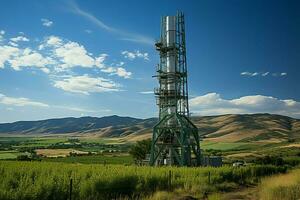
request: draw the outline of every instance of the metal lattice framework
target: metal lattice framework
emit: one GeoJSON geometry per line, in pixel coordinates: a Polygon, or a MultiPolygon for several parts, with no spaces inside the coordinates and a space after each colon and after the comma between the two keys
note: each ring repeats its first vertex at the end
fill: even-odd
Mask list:
{"type": "Polygon", "coordinates": [[[160,57],[160,63],[157,67],[157,74],[156,76],[159,82],[159,87],[154,90],[159,108],[159,122],[153,127],[153,134],[150,161],[150,165],[154,166],[167,165],[187,166],[200,165],[200,148],[198,130],[196,126],[190,121],[189,116],[188,93],[186,55],[184,16],[182,12],[178,12],[176,16],[166,16],[162,17],[161,26],[161,34],[160,39],[156,44],[156,50],[159,51],[160,57]]]}

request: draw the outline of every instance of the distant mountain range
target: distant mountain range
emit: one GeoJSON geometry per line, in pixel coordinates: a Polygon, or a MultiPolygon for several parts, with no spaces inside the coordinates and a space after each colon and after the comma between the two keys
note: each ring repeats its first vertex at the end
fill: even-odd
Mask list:
{"type": "Polygon", "coordinates": [[[6,123],[0,124],[0,133],[25,134],[60,134],[67,133],[84,132],[88,131],[89,132],[95,131],[103,128],[112,127],[127,126],[131,126],[140,122],[144,120],[135,118],[127,117],[122,117],[114,115],[112,116],[108,116],[99,118],[95,117],[66,118],[52,119],[43,120],[35,121],[20,121],[12,123],[6,123]]]}
{"type": "MultiPolygon", "coordinates": [[[[129,141],[134,141],[151,137],[153,127],[157,121],[157,118],[141,119],[126,117],[122,117],[114,115],[100,118],[94,117],[68,118],[41,120],[39,121],[22,121],[11,123],[6,123],[0,124],[0,134],[36,135],[59,134],[73,134],[103,137],[121,137],[129,141]]],[[[296,119],[285,116],[268,114],[246,114],[242,115],[226,115],[214,116],[192,117],[192,120],[198,128],[201,135],[208,140],[217,141],[230,142],[269,141],[284,141],[289,139],[300,138],[300,119],[296,119]]]]}

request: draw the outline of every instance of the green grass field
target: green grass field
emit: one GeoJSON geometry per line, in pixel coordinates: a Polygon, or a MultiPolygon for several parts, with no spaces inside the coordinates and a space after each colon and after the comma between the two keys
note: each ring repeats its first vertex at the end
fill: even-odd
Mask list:
{"type": "Polygon", "coordinates": [[[73,163],[92,164],[122,164],[127,165],[134,164],[134,160],[133,160],[132,156],[128,155],[124,155],[112,154],[110,155],[96,155],[84,156],[80,156],[56,158],[43,158],[42,161],[51,162],[58,162],[73,163]]]}
{"type": "Polygon", "coordinates": [[[82,142],[92,143],[107,144],[122,144],[125,142],[120,140],[121,139],[111,138],[93,138],[85,137],[81,137],[77,139],[81,140],[79,141],[82,142]]]}
{"type": "Polygon", "coordinates": [[[23,154],[17,151],[0,151],[0,160],[7,159],[16,159],[18,155],[19,155],[23,154]]]}
{"type": "Polygon", "coordinates": [[[50,148],[75,148],[82,151],[100,152],[105,151],[109,152],[110,151],[128,151],[129,147],[130,147],[130,143],[122,143],[115,139],[105,138],[98,138],[78,137],[74,137],[50,136],[52,137],[46,136],[41,137],[0,137],[0,151],[7,150],[21,150],[23,151],[27,149],[50,148]],[[70,142],[70,140],[75,140],[77,141],[70,142]]]}
{"type": "Polygon", "coordinates": [[[0,142],[9,142],[14,141],[18,142],[27,141],[33,139],[35,138],[33,137],[24,137],[26,136],[22,137],[24,136],[20,137],[22,136],[18,137],[14,136],[15,137],[2,137],[4,136],[0,137],[0,142]]]}
{"type": "Polygon", "coordinates": [[[201,142],[201,148],[206,150],[209,149],[220,150],[224,151],[235,150],[248,150],[255,149],[255,148],[263,146],[265,144],[254,143],[236,142],[218,142],[205,141],[201,142]]]}
{"type": "Polygon", "coordinates": [[[261,177],[277,173],[284,173],[287,169],[283,167],[267,166],[249,166],[240,168],[228,167],[213,168],[209,167],[188,168],[184,167],[161,167],[159,168],[117,165],[81,164],[74,164],[51,162],[34,162],[0,161],[0,199],[20,200],[25,199],[38,200],[42,199],[46,200],[51,199],[64,200],[69,198],[70,190],[70,181],[72,178],[72,199],[76,200],[109,199],[138,199],[151,198],[154,193],[161,191],[168,191],[178,195],[187,194],[200,198],[204,198],[208,194],[236,189],[241,185],[253,184],[258,182],[261,177]]]}

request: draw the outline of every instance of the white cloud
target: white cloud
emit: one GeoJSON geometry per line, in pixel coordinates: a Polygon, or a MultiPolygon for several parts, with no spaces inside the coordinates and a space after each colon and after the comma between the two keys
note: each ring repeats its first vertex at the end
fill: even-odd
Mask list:
{"type": "Polygon", "coordinates": [[[0,30],[0,42],[4,41],[3,40],[3,36],[5,33],[5,31],[4,30],[0,30]]]}
{"type": "Polygon", "coordinates": [[[121,54],[125,56],[124,57],[130,60],[133,60],[137,58],[143,58],[145,60],[149,60],[149,56],[148,53],[143,53],[138,50],[137,50],[133,52],[127,51],[122,51],[121,54]]]}
{"type": "Polygon", "coordinates": [[[12,68],[16,70],[20,70],[22,66],[23,67],[35,67],[41,69],[43,72],[48,73],[50,72],[48,68],[46,66],[50,64],[53,64],[54,61],[50,58],[46,58],[41,55],[41,54],[34,52],[30,53],[27,54],[25,53],[9,61],[10,63],[12,68]]]}
{"type": "Polygon", "coordinates": [[[111,110],[107,109],[93,110],[84,108],[76,107],[64,106],[60,106],[56,105],[58,106],[51,106],[53,107],[61,109],[73,111],[77,112],[86,113],[96,113],[107,112],[111,112],[111,110]]]}
{"type": "Polygon", "coordinates": [[[269,72],[264,72],[266,73],[262,73],[262,76],[266,76],[269,75],[269,72]]]}
{"type": "Polygon", "coordinates": [[[283,72],[279,73],[272,73],[272,76],[275,77],[280,77],[287,76],[287,73],[286,72],[283,72]]]}
{"type": "MultiPolygon", "coordinates": [[[[271,73],[269,72],[250,72],[244,71],[246,72],[241,72],[241,75],[244,76],[248,76],[252,77],[257,76],[261,76],[265,77],[269,75],[271,73]]],[[[288,74],[285,72],[281,72],[283,73],[279,73],[279,77],[280,76],[285,76],[288,74]]],[[[272,76],[277,77],[278,75],[277,73],[272,73],[272,76]]]]}
{"type": "Polygon", "coordinates": [[[254,73],[248,72],[242,72],[241,75],[246,76],[256,76],[260,74],[257,72],[252,72],[254,73]]]}
{"type": "Polygon", "coordinates": [[[122,66],[126,63],[125,62],[121,62],[117,64],[115,65],[117,66],[122,66]]]}
{"type": "Polygon", "coordinates": [[[93,33],[92,32],[91,30],[87,29],[84,30],[84,31],[89,34],[93,33]]]}
{"type": "Polygon", "coordinates": [[[228,100],[221,98],[220,94],[214,93],[208,93],[208,94],[190,99],[190,105],[192,112],[197,114],[204,115],[234,114],[257,113],[268,113],[285,115],[299,118],[300,116],[299,112],[300,108],[300,102],[295,101],[290,99],[286,100],[283,100],[268,96],[258,95],[240,97],[240,98],[228,100]]]}
{"type": "Polygon", "coordinates": [[[48,70],[47,65],[50,65],[54,63],[54,62],[51,58],[47,57],[43,57],[41,54],[34,51],[28,48],[23,49],[15,48],[17,47],[4,46],[0,46],[0,68],[2,67],[3,69],[5,62],[9,63],[11,67],[15,70],[21,70],[22,67],[32,67],[37,68],[41,70],[46,73],[49,73],[49,68],[48,70]]]}
{"type": "Polygon", "coordinates": [[[13,56],[17,56],[19,54],[19,50],[18,48],[4,45],[5,46],[0,46],[0,68],[4,68],[4,66],[5,62],[9,61],[9,59],[13,56]]]}
{"type": "Polygon", "coordinates": [[[62,39],[56,36],[50,36],[47,40],[47,42],[46,40],[47,45],[53,46],[57,47],[55,46],[60,46],[62,43],[62,39]]]}
{"type": "Polygon", "coordinates": [[[115,75],[116,74],[121,77],[126,78],[126,79],[131,77],[132,73],[127,71],[125,71],[127,70],[121,67],[119,67],[117,68],[116,69],[115,75]]]}
{"type": "Polygon", "coordinates": [[[131,72],[126,71],[126,69],[121,67],[113,68],[115,67],[109,67],[105,68],[101,70],[102,72],[109,73],[111,75],[119,75],[117,76],[122,77],[126,79],[130,78],[132,74],[131,72]]]}
{"type": "Polygon", "coordinates": [[[68,91],[87,94],[90,92],[119,91],[119,85],[108,79],[100,78],[93,78],[86,75],[69,77],[62,79],[65,74],[74,74],[70,69],[74,67],[91,68],[97,73],[103,72],[111,75],[115,75],[127,79],[132,76],[132,72],[127,71],[123,66],[125,62],[120,62],[114,65],[115,67],[111,66],[107,66],[105,62],[108,55],[104,53],[96,56],[86,50],[85,47],[76,42],[68,41],[56,36],[50,36],[45,38],[35,50],[28,48],[20,48],[12,41],[21,41],[20,36],[19,38],[13,39],[7,43],[11,45],[0,45],[0,68],[4,68],[6,64],[15,70],[21,70],[24,68],[34,68],[39,69],[46,73],[51,73],[49,78],[55,82],[54,86],[62,89],[68,91]],[[91,88],[88,88],[90,84],[83,82],[86,80],[91,81],[91,88]],[[79,81],[79,89],[77,89],[76,81],[79,81]]]}
{"type": "Polygon", "coordinates": [[[111,67],[108,67],[103,69],[100,71],[107,73],[114,73],[116,71],[115,68],[111,67]]]}
{"type": "Polygon", "coordinates": [[[154,94],[154,91],[141,91],[143,92],[138,92],[141,94],[154,94]]]}
{"type": "Polygon", "coordinates": [[[117,67],[106,66],[104,62],[108,56],[107,54],[101,54],[97,57],[94,56],[85,49],[85,47],[75,42],[69,41],[64,41],[60,38],[56,36],[50,36],[45,40],[43,44],[40,45],[39,49],[45,49],[45,47],[49,47],[54,57],[58,60],[58,64],[55,69],[58,72],[60,72],[70,68],[77,67],[91,68],[95,67],[100,68],[102,72],[107,73],[111,75],[117,75],[126,79],[131,77],[132,72],[128,72],[124,67],[123,69],[124,62],[119,62],[121,63],[116,64],[117,67]]]}
{"type": "Polygon", "coordinates": [[[20,97],[20,98],[9,97],[3,94],[0,94],[0,104],[3,104],[13,106],[29,106],[44,107],[48,107],[50,106],[44,103],[33,101],[27,98],[20,97]]]}
{"type": "Polygon", "coordinates": [[[100,54],[99,56],[95,58],[95,65],[100,68],[104,68],[105,67],[104,62],[105,60],[108,56],[108,54],[100,54]]]}
{"type": "Polygon", "coordinates": [[[11,41],[9,41],[8,44],[14,47],[18,47],[18,44],[11,41]]]}
{"type": "Polygon", "coordinates": [[[53,25],[53,21],[51,21],[48,19],[42,18],[41,21],[43,26],[49,27],[53,25]]]}
{"type": "MultiPolygon", "coordinates": [[[[47,107],[56,108],[67,110],[78,112],[87,113],[94,113],[105,112],[109,112],[112,110],[106,109],[101,109],[95,110],[78,107],[67,106],[55,105],[49,105],[45,103],[34,101],[30,99],[22,97],[17,98],[15,97],[9,97],[5,95],[0,93],[0,104],[6,105],[9,106],[13,106],[22,107],[27,106],[42,107],[49,108],[47,107]]],[[[8,107],[5,109],[10,111],[15,110],[13,107],[8,107]]]]}
{"type": "Polygon", "coordinates": [[[92,54],[87,51],[84,46],[79,44],[80,43],[69,41],[65,41],[62,39],[56,36],[50,36],[40,45],[39,49],[45,49],[46,47],[50,48],[50,52],[52,53],[52,57],[54,57],[59,62],[56,68],[59,72],[60,71],[70,68],[77,67],[91,68],[95,67],[100,68],[105,68],[104,62],[105,60],[108,56],[107,54],[101,54],[97,57],[92,56],[92,54]]]}
{"type": "Polygon", "coordinates": [[[85,48],[77,43],[75,42],[67,42],[67,43],[54,49],[54,52],[57,57],[61,58],[64,64],[61,65],[63,69],[64,68],[69,68],[78,66],[85,67],[92,67],[95,65],[95,61],[93,57],[89,56],[85,48]]]}
{"type": "Polygon", "coordinates": [[[38,49],[41,50],[45,49],[45,47],[57,47],[62,45],[63,40],[60,38],[56,36],[51,36],[47,37],[45,41],[41,44],[39,45],[38,49]]]}
{"type": "Polygon", "coordinates": [[[79,93],[87,95],[91,93],[97,93],[113,91],[119,91],[119,87],[121,86],[108,79],[100,78],[102,77],[94,78],[87,75],[82,75],[84,76],[72,76],[65,78],[62,80],[55,81],[54,86],[58,88],[62,89],[66,91],[75,93],[79,93]]]}
{"type": "Polygon", "coordinates": [[[21,41],[26,42],[31,41],[29,39],[24,36],[20,36],[16,37],[9,39],[14,42],[18,42],[21,41]]]}
{"type": "Polygon", "coordinates": [[[106,30],[107,31],[121,36],[123,38],[120,40],[125,40],[134,42],[141,43],[149,45],[153,45],[155,40],[149,37],[134,33],[132,33],[122,30],[114,28],[104,23],[104,22],[97,18],[93,15],[92,14],[82,10],[79,7],[74,1],[69,1],[69,4],[72,11],[76,14],[84,17],[102,29],[106,30]]]}

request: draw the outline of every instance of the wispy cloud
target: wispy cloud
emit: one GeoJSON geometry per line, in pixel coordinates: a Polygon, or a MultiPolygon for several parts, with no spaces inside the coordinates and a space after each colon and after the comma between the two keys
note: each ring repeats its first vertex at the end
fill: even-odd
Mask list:
{"type": "Polygon", "coordinates": [[[262,72],[253,72],[243,71],[245,72],[241,72],[240,75],[245,76],[253,77],[258,76],[266,77],[267,76],[271,75],[275,77],[278,76],[287,76],[287,73],[285,72],[278,73],[262,72]]]}
{"type": "Polygon", "coordinates": [[[89,34],[90,34],[94,31],[87,29],[85,29],[84,31],[89,34]]]}
{"type": "Polygon", "coordinates": [[[76,107],[64,106],[60,106],[56,105],[58,106],[51,106],[53,107],[66,110],[77,112],[84,113],[96,113],[107,112],[111,112],[111,110],[107,109],[103,109],[93,110],[84,108],[76,107]]]}
{"type": "Polygon", "coordinates": [[[0,30],[0,43],[3,39],[3,35],[5,34],[5,31],[4,30],[0,30]]]}
{"type": "Polygon", "coordinates": [[[95,17],[95,16],[88,12],[83,10],[77,5],[75,1],[70,1],[69,4],[71,11],[76,14],[84,17],[99,27],[107,31],[118,35],[121,36],[120,40],[125,40],[140,43],[151,45],[155,44],[154,43],[154,39],[146,36],[134,33],[129,32],[119,29],[118,29],[106,24],[101,20],[95,17]]]}
{"type": "Polygon", "coordinates": [[[43,26],[50,27],[53,25],[53,21],[52,21],[48,19],[42,18],[41,21],[43,26]]]}
{"type": "Polygon", "coordinates": [[[149,54],[147,53],[143,53],[138,50],[132,52],[128,51],[122,51],[121,54],[126,58],[130,60],[133,60],[137,58],[143,58],[145,60],[149,60],[149,54]]]}
{"type": "Polygon", "coordinates": [[[143,92],[138,92],[141,94],[154,94],[154,91],[141,91],[143,92]]]}
{"type": "Polygon", "coordinates": [[[23,36],[19,36],[17,37],[9,39],[14,42],[20,42],[18,41],[28,42],[29,40],[29,39],[23,36]]]}
{"type": "Polygon", "coordinates": [[[252,72],[254,73],[248,72],[242,72],[241,75],[246,76],[256,76],[260,73],[256,72],[252,72]]]}
{"type": "Polygon", "coordinates": [[[269,75],[269,72],[264,72],[266,73],[262,73],[262,76],[266,76],[269,75]]]}
{"type": "Polygon", "coordinates": [[[113,68],[115,67],[109,67],[101,69],[101,71],[109,74],[110,75],[119,75],[117,76],[122,77],[126,79],[127,79],[131,78],[132,74],[132,72],[128,72],[125,68],[121,67],[113,68]]]}
{"type": "Polygon", "coordinates": [[[9,97],[5,95],[0,93],[0,104],[2,104],[12,106],[27,106],[44,107],[49,107],[49,105],[44,103],[39,102],[31,100],[27,98],[21,97],[15,98],[17,97],[9,97]]]}
{"type": "Polygon", "coordinates": [[[31,107],[50,108],[57,108],[66,110],[71,111],[83,113],[96,113],[107,112],[111,112],[111,110],[107,109],[88,109],[80,107],[71,106],[55,105],[51,105],[44,103],[32,100],[28,98],[22,97],[10,97],[0,93],[0,104],[2,104],[8,106],[14,106],[12,107],[8,107],[5,109],[10,111],[15,110],[13,107],[25,107],[29,106],[31,107]]]}

